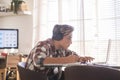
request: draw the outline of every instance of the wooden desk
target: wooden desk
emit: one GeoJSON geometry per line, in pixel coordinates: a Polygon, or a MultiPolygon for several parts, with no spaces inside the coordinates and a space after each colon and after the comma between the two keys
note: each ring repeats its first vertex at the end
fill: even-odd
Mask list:
{"type": "Polygon", "coordinates": [[[17,67],[18,62],[22,61],[21,60],[21,56],[19,55],[8,55],[7,58],[7,67],[17,67]]]}
{"type": "Polygon", "coordinates": [[[17,66],[18,62],[22,61],[21,60],[21,55],[9,55],[8,54],[7,59],[6,67],[8,71],[12,71],[15,72],[15,76],[16,80],[19,80],[19,76],[17,66]]]}
{"type": "Polygon", "coordinates": [[[6,80],[6,74],[9,70],[9,73],[11,71],[15,72],[15,76],[16,80],[19,80],[19,76],[17,66],[18,62],[22,61],[21,60],[21,55],[9,55],[5,56],[0,56],[0,80],[6,80]]]}

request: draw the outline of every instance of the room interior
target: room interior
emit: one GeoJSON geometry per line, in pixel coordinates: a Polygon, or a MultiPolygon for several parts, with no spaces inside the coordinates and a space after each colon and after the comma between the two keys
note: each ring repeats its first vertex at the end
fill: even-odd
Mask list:
{"type": "Polygon", "coordinates": [[[39,40],[43,40],[47,38],[51,38],[51,33],[52,29],[55,24],[69,24],[75,27],[75,32],[73,35],[73,42],[70,48],[78,53],[78,55],[83,56],[91,56],[96,58],[94,62],[105,62],[106,60],[110,63],[115,65],[120,66],[120,62],[119,64],[120,58],[120,39],[119,14],[119,8],[120,8],[119,4],[119,0],[109,0],[111,1],[105,0],[106,1],[98,0],[91,0],[93,1],[85,0],[65,0],[67,1],[61,0],[0,0],[0,31],[4,29],[13,29],[11,30],[17,29],[18,31],[17,37],[18,42],[16,43],[18,47],[16,48],[0,48],[0,55],[4,56],[0,58],[5,60],[0,61],[0,68],[1,66],[2,62],[9,63],[9,65],[13,64],[9,67],[7,63],[6,65],[1,67],[7,67],[3,69],[0,69],[0,76],[4,74],[3,78],[0,78],[0,80],[6,80],[5,74],[9,71],[15,72],[15,75],[17,75],[16,80],[19,80],[19,75],[17,67],[17,63],[21,61],[26,61],[27,55],[29,55],[30,51],[35,45],[39,40]],[[12,1],[23,1],[19,6],[19,10],[18,8],[16,13],[15,9],[11,10],[12,1]],[[12,57],[11,59],[11,55],[13,55],[12,57]]]}

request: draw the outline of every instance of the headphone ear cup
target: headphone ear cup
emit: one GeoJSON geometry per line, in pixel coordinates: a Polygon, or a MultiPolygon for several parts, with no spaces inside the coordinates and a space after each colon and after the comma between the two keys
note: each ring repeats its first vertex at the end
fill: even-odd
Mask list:
{"type": "Polygon", "coordinates": [[[63,34],[61,33],[59,33],[58,40],[64,39],[63,38],[63,34]]]}
{"type": "Polygon", "coordinates": [[[63,38],[63,34],[61,33],[56,33],[58,34],[54,34],[53,38],[54,40],[58,40],[58,41],[62,39],[63,38]]]}

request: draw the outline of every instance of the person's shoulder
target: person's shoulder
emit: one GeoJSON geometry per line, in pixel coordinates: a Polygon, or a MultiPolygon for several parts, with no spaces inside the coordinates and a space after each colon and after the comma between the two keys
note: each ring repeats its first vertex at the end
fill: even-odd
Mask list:
{"type": "Polygon", "coordinates": [[[52,40],[53,39],[47,38],[49,39],[43,40],[38,42],[37,45],[42,45],[40,46],[51,44],[52,40]]]}
{"type": "Polygon", "coordinates": [[[42,41],[39,41],[39,43],[51,43],[52,41],[52,39],[50,38],[47,39],[42,41]]]}

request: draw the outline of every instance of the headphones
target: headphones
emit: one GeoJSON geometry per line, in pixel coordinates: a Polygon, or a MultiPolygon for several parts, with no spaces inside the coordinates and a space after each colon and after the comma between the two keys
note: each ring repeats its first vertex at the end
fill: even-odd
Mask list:
{"type": "Polygon", "coordinates": [[[53,34],[52,39],[55,40],[59,41],[59,40],[63,39],[64,35],[63,32],[62,34],[60,30],[61,26],[59,25],[60,26],[56,25],[56,27],[57,31],[53,32],[53,34]]]}
{"type": "Polygon", "coordinates": [[[53,35],[52,39],[55,40],[59,41],[59,40],[63,39],[64,36],[63,33],[62,33],[59,31],[54,34],[53,35]]]}

